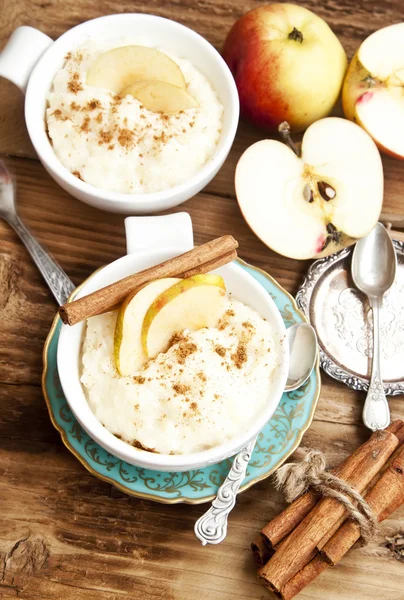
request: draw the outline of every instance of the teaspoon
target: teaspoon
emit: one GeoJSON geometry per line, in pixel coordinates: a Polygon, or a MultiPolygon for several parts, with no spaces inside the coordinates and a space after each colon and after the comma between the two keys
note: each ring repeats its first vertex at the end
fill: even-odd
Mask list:
{"type": "Polygon", "coordinates": [[[353,253],[351,269],[354,282],[357,288],[367,296],[372,309],[373,321],[373,347],[372,370],[369,387],[363,410],[363,421],[366,426],[373,431],[386,428],[390,421],[390,413],[388,403],[384,391],[380,365],[380,332],[379,315],[382,305],[383,296],[394,283],[396,271],[397,261],[394,246],[385,227],[379,222],[368,235],[357,242],[353,253]]]}

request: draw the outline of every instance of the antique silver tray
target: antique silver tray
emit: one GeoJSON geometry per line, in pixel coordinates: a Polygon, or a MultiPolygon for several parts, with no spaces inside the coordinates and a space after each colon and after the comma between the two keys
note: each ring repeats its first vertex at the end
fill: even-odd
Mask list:
{"type": "MultiPolygon", "coordinates": [[[[326,373],[353,389],[367,391],[369,383],[372,351],[372,312],[365,296],[355,288],[351,275],[351,266],[352,246],[330,256],[315,261],[309,269],[296,297],[297,303],[317,332],[320,351],[320,365],[326,373]]],[[[384,298],[381,316],[381,363],[385,394],[396,395],[404,393],[404,242],[394,241],[397,257],[397,273],[394,285],[384,298]]]]}

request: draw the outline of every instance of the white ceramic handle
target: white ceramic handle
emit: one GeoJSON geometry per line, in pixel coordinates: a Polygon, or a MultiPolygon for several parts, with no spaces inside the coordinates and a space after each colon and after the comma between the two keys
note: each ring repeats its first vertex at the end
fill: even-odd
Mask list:
{"type": "Polygon", "coordinates": [[[125,226],[127,246],[127,254],[133,254],[141,251],[150,250],[158,248],[180,248],[182,252],[194,248],[192,222],[188,213],[183,212],[169,215],[158,216],[128,217],[125,220],[125,226]]]}
{"type": "Polygon", "coordinates": [[[45,51],[53,42],[51,38],[38,30],[27,26],[21,26],[13,32],[0,55],[0,76],[4,77],[14,83],[24,94],[32,71],[39,59],[45,51]]]}

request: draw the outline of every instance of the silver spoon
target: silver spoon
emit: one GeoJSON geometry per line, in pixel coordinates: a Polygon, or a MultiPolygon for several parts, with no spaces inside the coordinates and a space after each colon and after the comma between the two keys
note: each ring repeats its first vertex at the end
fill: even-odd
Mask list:
{"type": "Polygon", "coordinates": [[[383,296],[394,283],[397,265],[397,261],[394,246],[384,226],[379,222],[370,233],[356,244],[353,254],[351,267],[353,280],[357,288],[368,296],[373,316],[373,348],[372,371],[369,387],[363,410],[363,421],[366,426],[373,431],[386,428],[390,421],[390,415],[388,403],[384,391],[380,365],[380,334],[379,315],[382,305],[383,296]]]}
{"type": "Polygon", "coordinates": [[[22,222],[17,213],[15,202],[15,187],[11,176],[4,163],[0,159],[0,218],[2,218],[12,226],[26,247],[53,294],[59,305],[64,304],[75,286],[62,269],[49,255],[39,243],[34,238],[22,222]]]}
{"type": "MultiPolygon", "coordinates": [[[[235,457],[229,473],[219,489],[210,507],[195,523],[194,530],[196,537],[201,541],[202,545],[211,544],[217,544],[224,540],[227,534],[228,517],[236,502],[236,497],[240,486],[245,477],[246,472],[257,438],[253,438],[235,457]]],[[[290,360],[288,376],[284,391],[292,391],[298,389],[309,377],[314,367],[317,356],[317,341],[314,329],[308,323],[297,323],[287,329],[287,337],[290,353],[290,360]]]]}

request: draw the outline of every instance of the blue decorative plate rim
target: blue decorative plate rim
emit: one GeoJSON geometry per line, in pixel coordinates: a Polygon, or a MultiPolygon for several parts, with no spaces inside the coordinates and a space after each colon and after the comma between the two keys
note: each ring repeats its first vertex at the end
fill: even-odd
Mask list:
{"type": "MultiPolygon", "coordinates": [[[[232,458],[211,466],[182,473],[159,472],[135,467],[111,455],[93,441],[77,422],[69,408],[60,385],[56,362],[56,352],[61,320],[57,313],[44,346],[42,388],[52,424],[60,433],[63,443],[91,474],[113,485],[126,494],[167,504],[181,503],[196,504],[211,501],[229,470],[232,458]]],[[[319,397],[321,384],[318,359],[315,368],[308,382],[297,391],[284,394],[272,418],[260,433],[248,468],[244,484],[240,487],[240,493],[269,476],[294,452],[312,421],[319,397]]],[[[281,313],[287,327],[294,323],[307,320],[291,295],[285,290],[266,272],[237,258],[238,264],[252,275],[271,295],[281,313]]],[[[88,279],[72,293],[72,299],[88,279]]]]}

